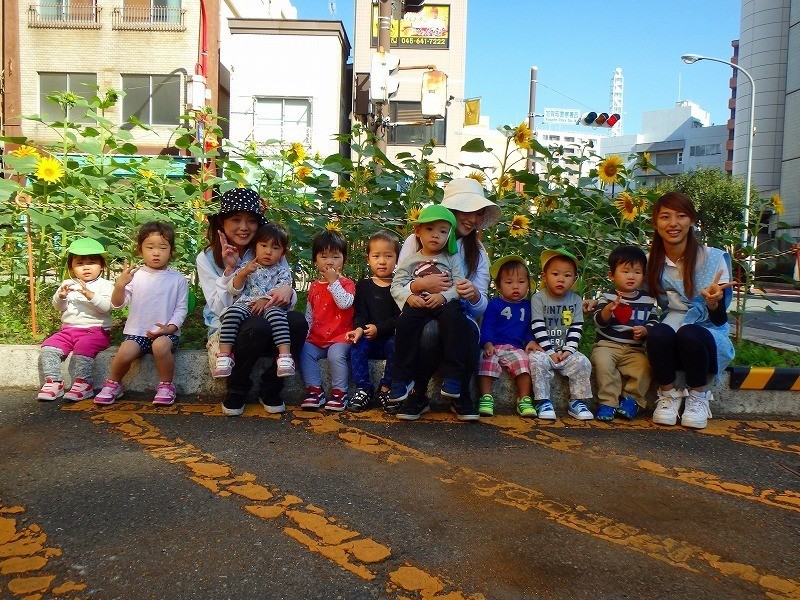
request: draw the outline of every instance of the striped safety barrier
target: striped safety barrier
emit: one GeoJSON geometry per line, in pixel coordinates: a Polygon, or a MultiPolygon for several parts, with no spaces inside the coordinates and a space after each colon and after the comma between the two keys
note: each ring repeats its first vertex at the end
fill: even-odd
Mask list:
{"type": "Polygon", "coordinates": [[[800,369],[793,368],[756,367],[740,366],[727,367],[730,374],[730,389],[757,390],[771,390],[800,391],[800,369]]]}

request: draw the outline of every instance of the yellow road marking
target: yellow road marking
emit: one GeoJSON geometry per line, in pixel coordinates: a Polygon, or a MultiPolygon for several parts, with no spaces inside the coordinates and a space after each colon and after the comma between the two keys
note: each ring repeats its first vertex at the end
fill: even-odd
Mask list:
{"type": "MultiPolygon", "coordinates": [[[[108,424],[122,434],[124,438],[141,444],[145,452],[158,459],[184,466],[187,477],[220,497],[242,498],[246,503],[243,508],[250,514],[265,520],[281,520],[286,535],[364,580],[373,580],[380,575],[386,579],[386,591],[396,595],[419,592],[421,598],[431,598],[440,591],[447,590],[447,595],[435,597],[459,600],[467,598],[482,599],[482,595],[466,595],[444,577],[436,577],[415,566],[407,564],[391,572],[379,565],[392,555],[390,548],[340,523],[321,509],[306,503],[302,498],[282,492],[273,486],[259,483],[255,475],[247,472],[237,474],[231,466],[180,438],[169,439],[139,414],[123,410],[101,410],[90,418],[97,424],[108,424]]],[[[71,411],[89,408],[86,404],[72,405],[71,411]]]]}
{"type": "Polygon", "coordinates": [[[14,596],[30,598],[42,598],[45,593],[57,596],[63,596],[86,589],[86,585],[80,581],[70,580],[59,582],[57,576],[46,573],[46,568],[50,559],[62,555],[62,550],[47,545],[47,536],[37,524],[22,525],[17,518],[26,512],[22,506],[5,506],[0,500],[0,581],[4,582],[3,587],[14,596]]]}

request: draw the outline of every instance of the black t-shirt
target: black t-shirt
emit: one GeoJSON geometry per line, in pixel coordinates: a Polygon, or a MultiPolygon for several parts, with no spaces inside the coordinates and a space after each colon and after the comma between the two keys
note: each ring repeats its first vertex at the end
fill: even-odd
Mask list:
{"type": "Polygon", "coordinates": [[[369,324],[374,324],[378,330],[378,339],[385,339],[394,335],[397,316],[400,314],[400,310],[390,292],[390,286],[383,287],[376,284],[371,277],[360,280],[356,285],[354,308],[354,328],[363,327],[369,324]]]}

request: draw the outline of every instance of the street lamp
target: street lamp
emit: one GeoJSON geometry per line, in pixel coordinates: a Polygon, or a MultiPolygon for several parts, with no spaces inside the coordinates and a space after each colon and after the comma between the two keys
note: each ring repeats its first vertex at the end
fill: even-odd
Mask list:
{"type": "Polygon", "coordinates": [[[753,78],[747,70],[734,63],[720,59],[694,54],[686,54],[681,56],[681,60],[689,65],[701,60],[708,60],[725,64],[743,73],[748,79],[751,85],[752,91],[750,101],[749,141],[748,145],[745,188],[744,217],[744,221],[745,227],[742,233],[742,239],[743,245],[747,246],[749,235],[749,210],[750,204],[751,182],[753,147],[753,139],[755,131],[755,125],[754,121],[755,113],[755,109],[756,87],[753,78]]]}

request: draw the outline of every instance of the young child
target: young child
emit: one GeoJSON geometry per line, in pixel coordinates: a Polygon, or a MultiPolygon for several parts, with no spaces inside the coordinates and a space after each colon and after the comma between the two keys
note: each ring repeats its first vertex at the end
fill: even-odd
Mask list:
{"type": "Polygon", "coordinates": [[[327,230],[316,235],[312,241],[312,257],[320,274],[319,278],[312,283],[309,289],[306,308],[306,319],[309,325],[309,332],[301,353],[301,368],[307,389],[307,398],[301,403],[301,408],[319,408],[323,406],[328,410],[340,412],[347,407],[348,369],[347,360],[351,345],[346,334],[353,329],[353,309],[355,286],[353,281],[340,274],[347,257],[347,243],[340,233],[327,230]],[[318,361],[327,356],[329,363],[333,388],[330,401],[326,398],[322,386],[322,379],[318,361]]]}
{"type": "MultiPolygon", "coordinates": [[[[431,320],[437,320],[440,326],[444,352],[441,371],[443,375],[442,396],[457,399],[461,394],[461,382],[465,374],[469,348],[467,332],[470,325],[465,315],[455,286],[464,276],[462,265],[454,255],[457,251],[455,236],[456,221],[452,212],[440,205],[432,205],[423,209],[414,224],[414,231],[422,248],[399,263],[391,285],[391,293],[401,310],[396,322],[395,345],[395,364],[393,369],[390,402],[397,403],[407,400],[413,388],[413,378],[418,369],[417,360],[417,348],[423,328],[431,320]],[[444,272],[450,273],[452,286],[441,293],[420,295],[413,294],[410,289],[411,282],[420,277],[444,272]]],[[[402,419],[415,420],[430,408],[425,404],[412,408],[407,401],[397,416],[402,419]]]]}
{"type": "Polygon", "coordinates": [[[501,258],[491,265],[490,271],[499,295],[490,300],[482,320],[480,343],[483,353],[478,372],[478,385],[481,396],[478,407],[481,416],[494,416],[494,399],[491,393],[492,383],[501,375],[501,367],[505,367],[514,376],[518,392],[517,411],[520,416],[533,418],[537,414],[531,399],[531,380],[528,353],[537,349],[531,329],[530,305],[527,299],[529,288],[530,274],[523,258],[514,255],[501,258]]]}
{"type": "Polygon", "coordinates": [[[367,259],[372,275],[358,282],[356,286],[354,312],[354,330],[347,333],[347,339],[354,345],[350,354],[351,369],[356,389],[349,403],[349,410],[358,412],[368,408],[373,398],[385,409],[390,408],[387,402],[391,385],[391,366],[394,359],[394,336],[396,320],[400,311],[390,292],[392,277],[400,250],[400,240],[392,233],[381,229],[370,237],[367,248],[367,259]],[[376,393],[370,379],[368,359],[386,359],[386,366],[376,393]]]}
{"type": "Polygon", "coordinates": [[[550,383],[554,377],[554,371],[559,371],[568,378],[570,390],[569,415],[579,420],[592,420],[594,416],[587,406],[592,397],[590,381],[591,365],[587,357],[578,351],[578,344],[582,335],[583,321],[582,298],[571,290],[577,278],[577,259],[564,248],[541,252],[541,259],[544,288],[536,293],[531,300],[532,326],[533,335],[541,350],[530,354],[537,415],[539,419],[556,420],[556,414],[550,398],[550,383]]]}
{"type": "Polygon", "coordinates": [[[596,418],[602,421],[613,421],[615,414],[630,420],[646,407],[645,395],[652,383],[652,374],[644,345],[649,328],[659,322],[654,308],[656,299],[640,289],[646,269],[647,257],[642,249],[632,246],[619,246],[609,254],[609,277],[614,285],[614,289],[603,294],[599,300],[594,317],[596,328],[597,340],[591,354],[591,362],[596,375],[599,402],[596,418]]]}
{"type": "Polygon", "coordinates": [[[71,277],[60,284],[52,299],[53,306],[61,312],[62,327],[59,332],[43,340],[39,364],[46,380],[37,397],[41,401],[52,401],[63,396],[66,400],[77,401],[94,396],[93,383],[94,360],[98,353],[108,348],[110,344],[110,328],[112,323],[110,315],[111,300],[114,284],[100,276],[106,267],[105,250],[98,241],[82,237],[72,242],[67,251],[67,269],[71,277]],[[71,388],[65,393],[60,363],[71,353],[73,354],[74,378],[71,388]]]}
{"type": "Polygon", "coordinates": [[[111,364],[107,381],[93,402],[102,405],[110,405],[123,394],[121,381],[135,359],[152,351],[160,381],[153,401],[154,405],[171,405],[175,402],[176,390],[172,381],[174,373],[174,353],[178,347],[180,327],[187,315],[188,285],[185,277],[168,266],[175,247],[175,231],[171,224],[153,221],[142,225],[137,236],[137,250],[145,266],[134,267],[125,262],[122,272],[116,281],[111,299],[112,308],[120,308],[129,304],[129,314],[123,332],[123,340],[111,364]]]}
{"type": "Polygon", "coordinates": [[[277,350],[277,377],[287,377],[295,374],[295,364],[290,352],[290,338],[286,307],[268,306],[272,290],[292,283],[290,269],[279,261],[287,253],[289,240],[287,231],[279,225],[270,223],[259,228],[254,236],[255,258],[240,267],[228,284],[228,292],[238,299],[222,313],[218,354],[215,368],[211,375],[216,378],[229,377],[234,365],[232,350],[237,338],[241,324],[252,315],[262,315],[270,324],[277,350]]]}

